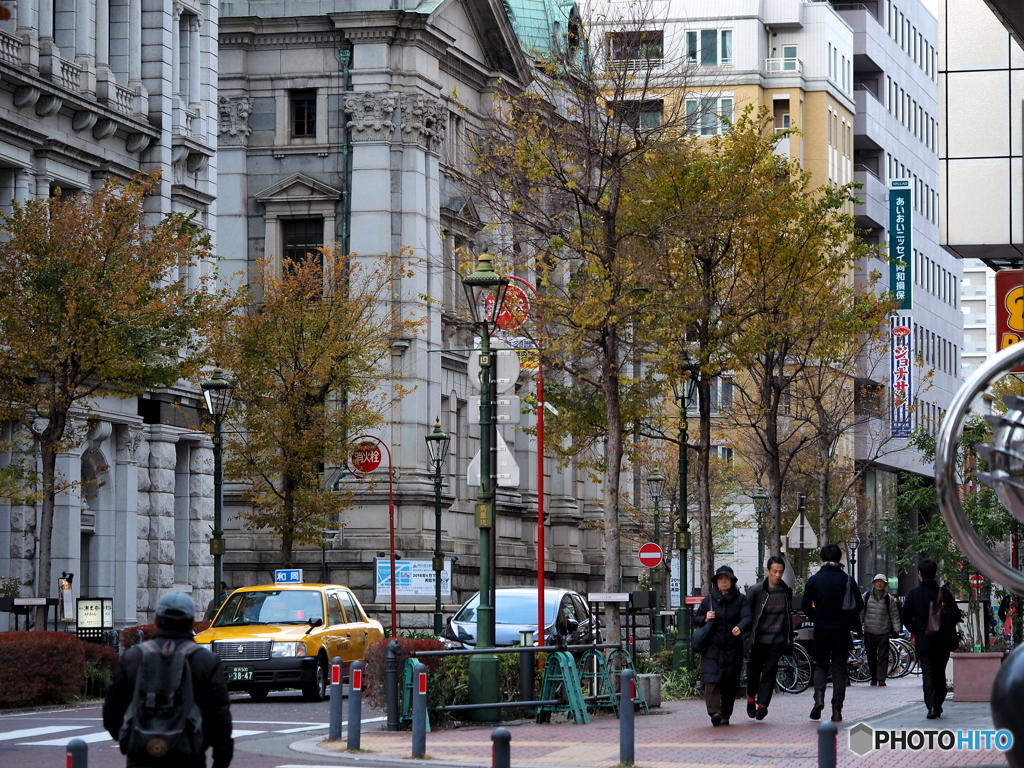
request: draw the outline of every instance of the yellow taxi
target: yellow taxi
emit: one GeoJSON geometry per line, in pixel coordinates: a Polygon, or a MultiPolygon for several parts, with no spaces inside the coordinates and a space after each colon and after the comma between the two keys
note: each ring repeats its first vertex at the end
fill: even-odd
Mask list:
{"type": "Polygon", "coordinates": [[[209,648],[223,661],[229,690],[245,690],[254,699],[265,699],[271,689],[300,689],[307,701],[320,701],[325,697],[329,678],[329,661],[336,656],[342,658],[344,678],[352,661],[362,660],[368,646],[384,637],[382,623],[368,618],[359,602],[347,587],[330,584],[278,584],[236,589],[224,602],[208,629],[196,635],[195,641],[209,648]]]}

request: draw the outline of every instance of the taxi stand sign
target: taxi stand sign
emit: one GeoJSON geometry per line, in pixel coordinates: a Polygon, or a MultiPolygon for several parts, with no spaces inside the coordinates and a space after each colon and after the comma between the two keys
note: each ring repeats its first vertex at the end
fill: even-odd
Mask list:
{"type": "Polygon", "coordinates": [[[275,584],[303,584],[303,569],[277,569],[275,572],[275,584]]]}

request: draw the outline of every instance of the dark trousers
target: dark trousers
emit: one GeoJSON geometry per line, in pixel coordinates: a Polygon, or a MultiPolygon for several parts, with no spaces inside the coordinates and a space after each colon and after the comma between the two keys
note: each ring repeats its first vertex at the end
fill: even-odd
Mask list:
{"type": "Polygon", "coordinates": [[[747,665],[747,678],[746,689],[748,698],[756,696],[756,702],[761,705],[767,707],[771,700],[776,684],[777,671],[780,658],[784,653],[787,644],[783,641],[769,644],[754,643],[747,665]]]}
{"type": "Polygon", "coordinates": [[[705,698],[708,715],[720,714],[723,720],[729,720],[733,712],[737,692],[739,687],[740,677],[740,672],[737,668],[734,674],[730,674],[724,677],[720,683],[705,684],[705,698]]]}
{"type": "Polygon", "coordinates": [[[830,670],[833,684],[832,706],[842,707],[845,700],[845,696],[848,679],[848,650],[834,650],[823,643],[816,644],[814,658],[815,663],[814,684],[815,693],[819,693],[823,696],[825,691],[828,677],[830,670]]]}
{"type": "Polygon", "coordinates": [[[918,653],[921,668],[924,700],[927,709],[941,712],[948,690],[946,680],[946,670],[950,655],[950,651],[929,650],[931,651],[918,653]]]}
{"type": "Polygon", "coordinates": [[[888,674],[890,657],[890,643],[888,634],[880,634],[864,633],[864,643],[871,680],[884,682],[888,674]]]}

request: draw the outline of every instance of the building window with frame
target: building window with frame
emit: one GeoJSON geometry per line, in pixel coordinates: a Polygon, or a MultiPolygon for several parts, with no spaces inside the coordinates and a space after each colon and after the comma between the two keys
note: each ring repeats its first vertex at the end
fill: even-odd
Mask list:
{"type": "Polygon", "coordinates": [[[636,101],[626,101],[618,103],[615,108],[622,118],[623,124],[635,131],[646,131],[655,129],[661,126],[663,117],[663,102],[659,100],[638,100],[636,101]]]}
{"type": "Polygon", "coordinates": [[[654,68],[662,65],[664,56],[664,35],[662,31],[644,31],[614,32],[607,35],[609,65],[614,68],[654,68]]]}
{"type": "Polygon", "coordinates": [[[320,249],[324,246],[324,223],[322,218],[310,218],[306,219],[285,219],[281,220],[282,253],[284,261],[299,263],[309,258],[323,259],[320,249]]]}
{"type": "Polygon", "coordinates": [[[728,122],[732,120],[733,112],[733,97],[704,97],[687,99],[685,104],[686,114],[686,122],[689,133],[704,137],[722,134],[727,130],[728,122]]]}
{"type": "Polygon", "coordinates": [[[691,65],[708,66],[724,66],[733,64],[733,31],[729,29],[704,29],[700,30],[687,30],[686,35],[686,62],[691,65]]]}
{"type": "Polygon", "coordinates": [[[313,89],[291,90],[289,94],[290,106],[291,130],[293,138],[315,138],[317,133],[317,91],[313,89]]]}

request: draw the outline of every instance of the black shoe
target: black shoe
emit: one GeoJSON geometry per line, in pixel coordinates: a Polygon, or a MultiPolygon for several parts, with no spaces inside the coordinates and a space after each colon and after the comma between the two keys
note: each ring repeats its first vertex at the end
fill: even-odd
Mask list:
{"type": "Polygon", "coordinates": [[[756,715],[756,719],[759,721],[764,720],[767,715],[768,711],[767,706],[761,705],[757,707],[756,715]]]}
{"type": "Polygon", "coordinates": [[[936,719],[940,716],[939,715],[935,710],[929,710],[926,716],[927,719],[932,720],[936,719]]]}
{"type": "Polygon", "coordinates": [[[831,722],[842,722],[842,707],[834,705],[832,707],[831,722]]]}
{"type": "Polygon", "coordinates": [[[726,726],[730,725],[730,722],[728,718],[723,718],[721,722],[721,726],[726,726]]]}
{"type": "Polygon", "coordinates": [[[753,701],[748,701],[747,703],[746,712],[749,718],[755,718],[757,711],[757,704],[753,701]]]}
{"type": "Polygon", "coordinates": [[[936,707],[934,711],[935,711],[936,717],[941,717],[943,713],[943,709],[941,706],[937,707],[936,707]]]}
{"type": "Polygon", "coordinates": [[[720,726],[722,722],[722,718],[721,715],[716,713],[710,716],[711,722],[714,727],[720,726]]]}
{"type": "Polygon", "coordinates": [[[879,685],[878,681],[873,679],[870,682],[870,686],[874,687],[875,686],[879,685]]]}
{"type": "Polygon", "coordinates": [[[879,687],[886,687],[887,683],[883,680],[884,681],[879,681],[878,684],[879,687]]]}
{"type": "Polygon", "coordinates": [[[809,716],[813,720],[819,720],[823,709],[824,709],[824,692],[820,693],[816,692],[814,694],[814,704],[809,716]]]}

